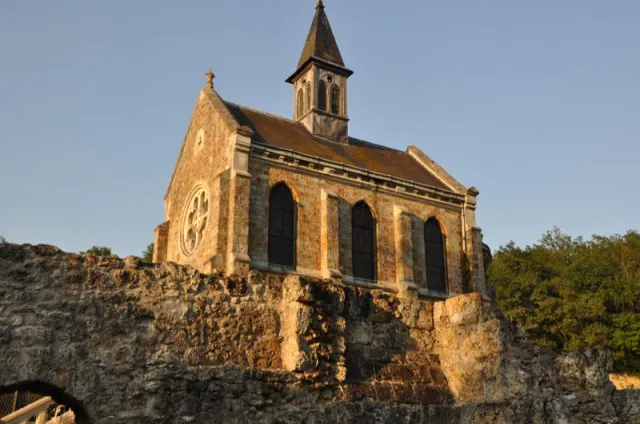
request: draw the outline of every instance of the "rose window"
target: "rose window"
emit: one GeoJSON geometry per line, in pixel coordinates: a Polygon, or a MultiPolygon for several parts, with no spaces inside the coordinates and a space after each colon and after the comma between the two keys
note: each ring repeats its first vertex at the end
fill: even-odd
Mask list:
{"type": "Polygon", "coordinates": [[[199,246],[203,237],[207,222],[209,209],[209,201],[207,192],[202,188],[197,190],[189,202],[187,208],[184,221],[182,241],[185,253],[190,254],[194,252],[199,246]]]}

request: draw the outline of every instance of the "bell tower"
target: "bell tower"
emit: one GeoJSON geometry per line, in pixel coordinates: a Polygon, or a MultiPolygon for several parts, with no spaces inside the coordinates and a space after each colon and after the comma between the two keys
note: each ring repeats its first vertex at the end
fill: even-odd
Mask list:
{"type": "Polygon", "coordinates": [[[346,68],[328,20],[322,0],[317,0],[316,10],[296,71],[285,81],[292,84],[294,88],[294,120],[302,123],[312,134],[334,142],[348,143],[347,84],[347,78],[354,73],[346,68]]]}

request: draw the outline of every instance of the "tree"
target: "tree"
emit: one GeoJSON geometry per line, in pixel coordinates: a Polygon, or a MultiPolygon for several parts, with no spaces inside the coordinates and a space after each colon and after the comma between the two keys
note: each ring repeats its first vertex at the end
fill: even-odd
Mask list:
{"type": "Polygon", "coordinates": [[[153,262],[154,243],[150,243],[150,244],[146,246],[142,253],[142,257],[143,261],[149,263],[153,262]]]}
{"type": "Polygon", "coordinates": [[[90,248],[85,252],[79,252],[82,254],[91,254],[95,256],[108,256],[112,255],[112,251],[110,247],[100,246],[93,246],[90,248]]]}
{"type": "Polygon", "coordinates": [[[7,241],[5,237],[1,235],[0,236],[0,243],[6,243],[7,241]]]}
{"type": "Polygon", "coordinates": [[[586,241],[581,238],[573,238],[556,228],[544,234],[539,243],[521,248],[511,242],[498,250],[489,268],[489,282],[496,290],[496,297],[499,305],[506,315],[527,331],[529,337],[541,345],[564,351],[588,347],[607,348],[612,352],[615,366],[618,370],[640,372],[640,233],[631,230],[623,236],[617,235],[608,237],[596,236],[586,241]]]}

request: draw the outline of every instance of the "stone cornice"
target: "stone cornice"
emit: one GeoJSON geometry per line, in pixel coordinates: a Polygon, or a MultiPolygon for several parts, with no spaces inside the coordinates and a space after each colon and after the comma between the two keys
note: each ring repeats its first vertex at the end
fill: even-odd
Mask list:
{"type": "Polygon", "coordinates": [[[290,168],[302,170],[326,177],[331,176],[341,181],[349,183],[375,187],[397,195],[405,196],[415,199],[429,200],[454,206],[461,209],[466,199],[464,195],[415,182],[401,179],[385,174],[375,172],[362,168],[356,167],[285,149],[257,142],[254,140],[251,145],[251,156],[273,163],[284,164],[290,168]]]}

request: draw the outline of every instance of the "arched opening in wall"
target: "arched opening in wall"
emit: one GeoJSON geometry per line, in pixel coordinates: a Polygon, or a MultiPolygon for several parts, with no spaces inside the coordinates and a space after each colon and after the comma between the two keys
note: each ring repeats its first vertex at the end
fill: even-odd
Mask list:
{"type": "Polygon", "coordinates": [[[323,111],[327,111],[327,87],[325,82],[322,78],[319,82],[318,87],[318,108],[323,111]]]}
{"type": "Polygon", "coordinates": [[[340,114],[341,112],[341,92],[340,88],[337,84],[333,84],[331,88],[331,112],[334,114],[340,114]]]}
{"type": "Polygon", "coordinates": [[[433,217],[426,221],[424,228],[425,249],[426,257],[427,281],[427,287],[431,290],[447,293],[446,246],[446,238],[437,219],[433,217]]]}
{"type": "Polygon", "coordinates": [[[75,399],[56,386],[37,381],[30,381],[0,388],[0,423],[7,424],[20,424],[25,423],[48,424],[89,424],[90,420],[81,404],[75,399]]]}
{"type": "Polygon", "coordinates": [[[294,198],[290,188],[285,183],[278,183],[272,188],[269,199],[269,217],[268,240],[268,263],[295,268],[296,245],[295,241],[296,237],[296,207],[294,198]]]}
{"type": "Polygon", "coordinates": [[[297,109],[296,114],[297,112],[297,118],[301,118],[303,114],[303,109],[304,105],[303,103],[304,97],[303,88],[298,89],[297,98],[297,102],[296,100],[297,105],[297,109]]]}
{"type": "Polygon", "coordinates": [[[310,109],[311,105],[311,86],[309,82],[306,82],[305,85],[305,111],[307,111],[310,109]]]}
{"type": "Polygon", "coordinates": [[[370,208],[363,200],[354,205],[352,212],[352,245],[353,277],[357,278],[376,281],[376,251],[375,247],[376,233],[376,227],[374,218],[370,208]]]}

